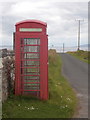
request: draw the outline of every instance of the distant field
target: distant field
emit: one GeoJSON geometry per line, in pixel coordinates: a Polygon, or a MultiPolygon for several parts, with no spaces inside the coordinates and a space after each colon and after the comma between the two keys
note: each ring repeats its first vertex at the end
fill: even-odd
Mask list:
{"type": "Polygon", "coordinates": [[[62,63],[60,56],[60,55],[57,54],[55,50],[49,50],[49,99],[46,101],[42,101],[38,99],[30,97],[31,96],[17,96],[11,95],[9,99],[3,103],[3,118],[71,118],[73,115],[76,109],[77,103],[77,99],[75,94],[71,87],[67,81],[62,75],[61,71],[62,63]]]}
{"type": "Polygon", "coordinates": [[[88,51],[78,50],[80,51],[68,52],[67,53],[72,55],[80,59],[81,60],[90,64],[90,51],[88,51]]]}

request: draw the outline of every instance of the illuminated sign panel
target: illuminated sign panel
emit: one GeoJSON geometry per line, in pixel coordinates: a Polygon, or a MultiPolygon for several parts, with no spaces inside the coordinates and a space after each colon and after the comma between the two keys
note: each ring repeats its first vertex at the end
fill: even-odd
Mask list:
{"type": "Polygon", "coordinates": [[[19,31],[22,32],[42,32],[42,28],[20,28],[19,31]]]}

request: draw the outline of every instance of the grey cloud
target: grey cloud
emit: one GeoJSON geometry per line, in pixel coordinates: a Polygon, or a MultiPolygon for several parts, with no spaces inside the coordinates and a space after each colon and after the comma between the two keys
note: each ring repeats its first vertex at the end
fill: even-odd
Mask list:
{"type": "MultiPolygon", "coordinates": [[[[14,26],[16,22],[26,19],[38,19],[47,22],[48,26],[48,31],[50,44],[54,43],[55,44],[61,43],[64,42],[67,44],[68,44],[72,41],[69,41],[73,39],[73,43],[71,44],[76,44],[77,30],[78,25],[75,21],[75,19],[80,18],[88,19],[87,18],[87,3],[62,3],[58,1],[58,2],[55,1],[51,2],[51,0],[49,1],[45,0],[47,1],[41,0],[37,0],[38,6],[36,3],[36,0],[32,0],[28,1],[30,5],[31,2],[33,6],[35,3],[36,7],[37,8],[33,8],[33,12],[30,8],[30,12],[29,9],[28,11],[29,7],[28,5],[28,9],[24,12],[20,11],[20,5],[19,7],[21,1],[19,2],[15,0],[14,2],[10,3],[6,3],[3,8],[2,18],[3,22],[1,23],[3,27],[2,29],[3,31],[3,35],[7,35],[9,39],[13,39],[11,37],[14,30],[15,26],[14,26]],[[16,11],[15,6],[17,9],[17,14],[16,11]],[[39,6],[40,1],[42,2],[39,6]]],[[[86,26],[87,28],[86,24],[82,23],[84,24],[82,30],[83,28],[83,32],[85,32],[86,26]]],[[[5,42],[5,38],[4,36],[4,40],[5,42]]],[[[27,2],[25,1],[24,1],[22,2],[27,2]]],[[[23,6],[22,7],[24,10],[23,6]]],[[[84,37],[85,39],[85,36],[84,37]]]]}

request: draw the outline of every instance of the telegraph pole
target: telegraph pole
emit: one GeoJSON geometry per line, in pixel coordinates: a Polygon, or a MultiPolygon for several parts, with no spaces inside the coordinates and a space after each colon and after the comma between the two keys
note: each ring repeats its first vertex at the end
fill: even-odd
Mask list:
{"type": "Polygon", "coordinates": [[[64,42],[63,44],[63,54],[64,52],[64,42]]]}
{"type": "Polygon", "coordinates": [[[80,50],[80,22],[85,20],[75,20],[78,21],[78,49],[76,50],[80,50]]]}
{"type": "Polygon", "coordinates": [[[54,46],[55,45],[52,45],[52,50],[54,46]]]}

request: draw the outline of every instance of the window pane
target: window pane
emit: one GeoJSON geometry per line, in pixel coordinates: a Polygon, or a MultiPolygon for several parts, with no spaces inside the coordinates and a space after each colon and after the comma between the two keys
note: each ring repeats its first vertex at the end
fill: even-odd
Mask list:
{"type": "Polygon", "coordinates": [[[40,62],[38,61],[24,61],[24,66],[37,66],[35,65],[39,66],[40,64],[40,62]]]}
{"type": "Polygon", "coordinates": [[[39,72],[39,68],[27,68],[25,69],[24,67],[24,71],[25,73],[28,72],[39,72]]]}
{"type": "Polygon", "coordinates": [[[39,86],[41,84],[37,83],[26,83],[23,85],[28,86],[39,86]]]}
{"type": "Polygon", "coordinates": [[[24,80],[24,82],[40,82],[40,80],[32,80],[26,79],[28,80],[24,80]]]}
{"type": "Polygon", "coordinates": [[[32,84],[28,83],[30,84],[24,84],[24,89],[27,90],[39,90],[40,88],[40,84],[38,83],[30,83],[32,84]]]}
{"type": "Polygon", "coordinates": [[[39,52],[39,46],[24,46],[24,52],[39,52]]]}
{"type": "Polygon", "coordinates": [[[39,73],[37,72],[32,72],[34,73],[30,72],[24,72],[26,76],[27,75],[39,75],[39,73]]]}
{"type": "Polygon", "coordinates": [[[24,76],[24,79],[33,80],[37,80],[38,79],[39,81],[40,77],[38,76],[24,76]]]}
{"type": "Polygon", "coordinates": [[[25,59],[29,59],[32,58],[30,59],[35,58],[39,58],[39,54],[37,53],[25,53],[24,56],[25,59]]]}
{"type": "Polygon", "coordinates": [[[40,82],[40,77],[38,76],[23,76],[22,79],[24,79],[24,82],[40,82]]]}
{"type": "Polygon", "coordinates": [[[40,45],[40,39],[38,38],[24,38],[24,44],[27,45],[34,45],[32,44],[36,45],[40,45]]]}
{"type": "Polygon", "coordinates": [[[40,80],[36,79],[38,80],[33,80],[25,79],[24,82],[40,82],[40,80]]]}
{"type": "Polygon", "coordinates": [[[24,85],[24,90],[39,90],[41,88],[37,86],[37,87],[25,86],[24,85]]]}

